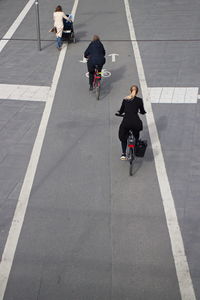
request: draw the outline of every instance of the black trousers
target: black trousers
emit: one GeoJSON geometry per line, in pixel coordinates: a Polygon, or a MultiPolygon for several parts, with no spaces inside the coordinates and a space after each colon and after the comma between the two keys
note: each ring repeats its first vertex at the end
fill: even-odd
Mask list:
{"type": "MultiPolygon", "coordinates": [[[[89,75],[89,85],[91,86],[93,85],[94,77],[95,70],[95,66],[92,61],[88,60],[87,64],[89,75]]],[[[103,67],[103,65],[98,65],[100,64],[96,65],[99,67],[97,68],[100,73],[103,67]]]]}

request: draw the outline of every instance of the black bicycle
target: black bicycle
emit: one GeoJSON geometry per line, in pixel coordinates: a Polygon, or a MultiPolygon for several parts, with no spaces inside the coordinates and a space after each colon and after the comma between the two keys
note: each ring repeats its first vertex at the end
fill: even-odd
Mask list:
{"type": "Polygon", "coordinates": [[[129,175],[132,176],[133,174],[133,164],[135,157],[135,150],[134,152],[136,145],[136,140],[133,134],[132,130],[129,130],[129,133],[127,141],[127,145],[128,149],[127,158],[130,164],[129,167],[129,175]]]}

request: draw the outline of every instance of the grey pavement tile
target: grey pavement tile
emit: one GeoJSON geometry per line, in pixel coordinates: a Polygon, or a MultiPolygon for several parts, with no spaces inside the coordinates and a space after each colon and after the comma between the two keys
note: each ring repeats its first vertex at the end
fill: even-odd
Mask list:
{"type": "MultiPolygon", "coordinates": [[[[31,39],[36,39],[35,12],[35,5],[32,6],[26,17],[21,24],[12,38],[20,40],[10,40],[6,46],[0,54],[0,67],[1,71],[0,76],[0,83],[11,84],[16,84],[39,85],[50,86],[51,84],[59,53],[56,49],[55,44],[55,36],[48,32],[53,23],[53,12],[55,9],[55,3],[44,0],[41,1],[39,6],[40,10],[40,18],[41,40],[50,40],[47,42],[42,42],[42,51],[38,51],[37,41],[31,41],[31,39]]],[[[72,0],[68,1],[67,6],[63,0],[59,3],[63,6],[63,10],[71,11],[73,4],[72,0]]],[[[13,9],[14,18],[16,18],[16,14],[19,10],[18,8],[15,14],[13,9]]],[[[10,22],[6,22],[6,27],[11,24],[10,22]]],[[[22,4],[18,6],[22,8],[22,4]]]]}
{"type": "Polygon", "coordinates": [[[10,227],[14,213],[17,201],[18,198],[0,198],[0,257],[1,257],[3,252],[6,241],[10,227]]]}
{"type": "Polygon", "coordinates": [[[7,116],[7,122],[4,127],[0,130],[0,141],[3,141],[4,144],[8,144],[9,145],[15,143],[19,143],[20,141],[23,143],[32,142],[35,136],[35,134],[39,124],[43,110],[44,105],[42,104],[38,104],[37,108],[34,104],[33,109],[28,109],[26,112],[26,108],[28,108],[28,104],[25,105],[25,106],[21,108],[21,106],[13,109],[11,105],[7,111],[11,111],[8,115],[8,112],[4,118],[3,117],[4,113],[4,109],[6,111],[7,106],[5,106],[3,111],[0,111],[0,118],[6,119],[7,116]],[[30,136],[32,135],[29,133],[34,133],[34,135],[30,136]]]}
{"type": "Polygon", "coordinates": [[[1,170],[0,171],[0,180],[8,180],[11,178],[15,180],[22,177],[25,173],[25,172],[27,165],[29,156],[22,153],[22,154],[18,155],[20,154],[7,155],[3,161],[1,161],[0,166],[1,170]]]}
{"type": "Polygon", "coordinates": [[[1,61],[0,64],[1,71],[0,78],[0,83],[11,84],[17,84],[46,86],[50,86],[52,81],[53,74],[57,63],[58,54],[55,50],[55,45],[51,45],[51,46],[42,51],[38,52],[35,42],[19,41],[10,41],[0,54],[1,61]],[[5,50],[7,52],[4,54],[5,50]]]}
{"type": "Polygon", "coordinates": [[[7,154],[12,156],[17,155],[26,155],[24,154],[29,153],[32,149],[32,148],[29,143],[17,143],[13,145],[9,145],[7,148],[7,154]]]}
{"type": "Polygon", "coordinates": [[[1,141],[0,144],[0,164],[1,162],[4,158],[5,158],[7,154],[7,150],[5,146],[1,141]]]}
{"type": "Polygon", "coordinates": [[[1,130],[5,125],[7,122],[7,120],[0,120],[0,132],[1,130]]]}
{"type": "Polygon", "coordinates": [[[0,132],[0,138],[2,141],[3,139],[5,143],[13,144],[14,143],[18,143],[23,137],[28,130],[32,127],[33,121],[28,123],[29,122],[25,122],[22,120],[16,120],[18,121],[13,121],[3,128],[0,132]]]}
{"type": "Polygon", "coordinates": [[[0,21],[1,19],[0,28],[0,32],[2,37],[4,35],[15,20],[16,18],[20,13],[22,9],[23,9],[27,2],[26,0],[15,0],[15,5],[13,5],[13,1],[12,0],[9,0],[5,1],[1,1],[0,4],[0,21]],[[8,14],[4,12],[9,11],[9,14],[8,14]]]}
{"type": "Polygon", "coordinates": [[[17,182],[15,186],[12,190],[9,195],[9,199],[18,199],[19,197],[19,196],[21,189],[23,181],[23,178],[17,182]]]}
{"type": "Polygon", "coordinates": [[[42,103],[38,103],[37,101],[37,103],[29,101],[28,100],[28,104],[26,101],[26,105],[23,106],[20,111],[23,112],[30,113],[34,113],[36,116],[36,113],[42,114],[40,113],[43,111],[45,104],[41,102],[42,103]]]}
{"type": "Polygon", "coordinates": [[[185,1],[181,1],[181,5],[176,1],[164,1],[166,2],[154,0],[149,5],[148,1],[141,1],[137,0],[130,3],[137,39],[144,41],[139,43],[144,69],[148,85],[154,87],[161,86],[185,86],[198,87],[199,83],[198,76],[200,72],[199,36],[200,26],[199,21],[200,13],[200,4],[197,0],[185,1]],[[196,41],[191,41],[195,39],[196,41]]]}
{"type": "Polygon", "coordinates": [[[162,146],[166,167],[175,204],[180,227],[182,234],[187,257],[192,278],[197,295],[197,299],[200,292],[199,285],[200,275],[199,260],[200,238],[200,223],[199,219],[200,203],[200,190],[199,186],[200,180],[200,158],[199,135],[199,122],[200,112],[199,105],[179,105],[170,104],[166,105],[153,105],[154,113],[158,122],[157,127],[159,134],[162,146]],[[170,126],[159,126],[163,122],[159,122],[166,115],[170,126]],[[177,137],[175,140],[175,134],[177,137]],[[175,142],[176,146],[173,145],[175,142]]]}
{"type": "Polygon", "coordinates": [[[23,105],[19,103],[17,106],[16,103],[13,103],[12,106],[10,102],[9,105],[3,104],[0,105],[0,119],[1,121],[5,121],[5,120],[7,121],[12,120],[12,119],[21,108],[23,105]]]}
{"type": "Polygon", "coordinates": [[[9,195],[13,190],[16,186],[17,182],[17,180],[10,178],[6,179],[0,179],[0,199],[4,199],[8,197],[9,195]]]}

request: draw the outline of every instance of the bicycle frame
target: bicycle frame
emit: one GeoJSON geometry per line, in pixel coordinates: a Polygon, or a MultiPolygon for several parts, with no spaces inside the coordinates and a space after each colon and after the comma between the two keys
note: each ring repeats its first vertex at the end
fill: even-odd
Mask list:
{"type": "Polygon", "coordinates": [[[100,85],[101,79],[101,72],[98,71],[97,66],[95,68],[94,79],[93,83],[93,87],[96,91],[96,96],[97,100],[99,100],[100,94],[100,89],[101,83],[100,85]]]}
{"type": "Polygon", "coordinates": [[[132,170],[133,168],[133,162],[135,158],[134,155],[134,150],[136,142],[135,138],[133,134],[132,130],[129,130],[129,133],[127,141],[128,141],[127,146],[129,150],[128,155],[128,159],[130,163],[129,172],[130,176],[134,175],[133,174],[132,170]]]}

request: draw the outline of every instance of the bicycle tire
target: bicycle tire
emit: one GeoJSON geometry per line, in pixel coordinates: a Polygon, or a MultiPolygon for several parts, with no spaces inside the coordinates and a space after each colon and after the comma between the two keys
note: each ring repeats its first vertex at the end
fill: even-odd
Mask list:
{"type": "Polygon", "coordinates": [[[133,163],[134,159],[133,148],[131,148],[129,149],[130,153],[129,151],[129,158],[130,156],[129,161],[130,165],[129,166],[129,175],[132,176],[133,176],[133,163]]]}
{"type": "Polygon", "coordinates": [[[96,99],[99,100],[100,96],[100,84],[101,83],[97,82],[96,89],[96,99]]]}

